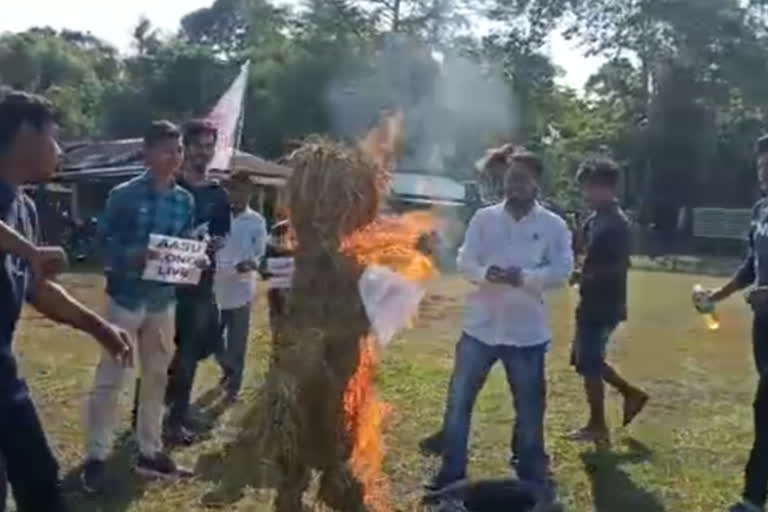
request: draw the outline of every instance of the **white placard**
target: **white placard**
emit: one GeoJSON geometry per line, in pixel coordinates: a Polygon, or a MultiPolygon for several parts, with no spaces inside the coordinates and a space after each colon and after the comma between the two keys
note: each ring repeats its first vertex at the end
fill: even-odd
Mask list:
{"type": "Polygon", "coordinates": [[[155,234],[151,234],[148,246],[148,251],[153,254],[153,258],[147,261],[143,275],[144,280],[175,284],[198,284],[201,276],[201,270],[198,265],[198,261],[206,257],[206,244],[198,241],[155,234]]]}
{"type": "Polygon", "coordinates": [[[267,259],[267,271],[269,274],[280,275],[292,275],[294,270],[294,257],[271,257],[267,259]]]}
{"type": "Polygon", "coordinates": [[[275,277],[270,277],[267,282],[268,282],[268,289],[290,289],[292,282],[292,276],[277,276],[275,277]]]}
{"type": "Polygon", "coordinates": [[[291,288],[294,270],[294,258],[290,257],[272,257],[267,259],[267,272],[270,276],[267,281],[269,289],[287,289],[291,288]]]}
{"type": "Polygon", "coordinates": [[[388,345],[397,332],[407,326],[410,321],[416,314],[419,304],[426,292],[424,287],[416,283],[409,281],[390,269],[380,266],[372,265],[367,267],[359,281],[359,290],[367,315],[376,335],[379,345],[383,347],[388,345]]]}

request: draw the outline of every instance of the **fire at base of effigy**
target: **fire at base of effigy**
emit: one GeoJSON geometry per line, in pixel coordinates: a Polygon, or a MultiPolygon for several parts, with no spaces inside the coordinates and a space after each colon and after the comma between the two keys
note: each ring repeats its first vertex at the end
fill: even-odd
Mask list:
{"type": "Polygon", "coordinates": [[[347,512],[384,512],[391,510],[388,483],[382,469],[384,451],[381,428],[387,407],[377,399],[373,385],[378,351],[415,312],[424,293],[421,283],[434,273],[430,259],[416,248],[421,237],[432,229],[429,215],[413,214],[397,218],[378,218],[379,206],[387,188],[397,149],[402,141],[402,115],[388,117],[354,148],[325,139],[310,139],[287,158],[285,163],[294,169],[287,188],[290,220],[296,241],[293,285],[285,316],[275,330],[270,366],[261,398],[263,415],[257,433],[261,453],[273,461],[281,474],[274,506],[277,512],[300,512],[313,472],[319,473],[318,499],[332,509],[347,512]]]}

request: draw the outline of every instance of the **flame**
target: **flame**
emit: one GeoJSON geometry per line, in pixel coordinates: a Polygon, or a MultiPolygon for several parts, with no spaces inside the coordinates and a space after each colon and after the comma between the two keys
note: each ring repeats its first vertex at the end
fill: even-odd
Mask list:
{"type": "Polygon", "coordinates": [[[373,386],[375,367],[375,342],[370,336],[360,340],[360,349],[357,370],[348,383],[344,396],[345,427],[354,441],[351,458],[352,471],[363,486],[366,506],[373,512],[386,512],[391,510],[389,484],[382,471],[384,447],[381,431],[382,423],[388,407],[377,399],[373,386]]]}
{"type": "MultiPolygon", "coordinates": [[[[351,461],[352,471],[363,486],[366,506],[373,512],[387,512],[391,510],[389,482],[381,470],[385,449],[381,433],[383,421],[390,409],[389,405],[381,402],[376,396],[373,385],[376,363],[376,344],[373,336],[369,335],[360,340],[360,350],[357,368],[347,385],[344,396],[345,426],[353,441],[351,461]]],[[[354,233],[345,239],[342,245],[342,251],[354,258],[362,266],[374,264],[388,267],[411,281],[423,281],[434,275],[436,271],[430,257],[417,249],[422,237],[434,230],[434,218],[427,212],[414,212],[398,217],[385,217],[379,219],[369,226],[354,233]]]]}
{"type": "Polygon", "coordinates": [[[386,266],[410,280],[423,281],[435,275],[436,271],[433,263],[429,256],[418,249],[419,241],[434,230],[435,222],[434,218],[429,212],[417,211],[397,217],[383,217],[346,238],[342,245],[342,251],[355,258],[361,266],[376,265],[386,266]]]}

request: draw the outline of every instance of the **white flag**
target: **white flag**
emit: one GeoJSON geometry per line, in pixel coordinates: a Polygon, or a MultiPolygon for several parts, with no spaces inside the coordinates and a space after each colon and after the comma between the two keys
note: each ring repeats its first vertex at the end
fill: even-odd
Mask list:
{"type": "Polygon", "coordinates": [[[239,131],[244,97],[247,86],[250,60],[243,65],[239,74],[230,87],[219,100],[207,118],[218,128],[218,136],[215,154],[210,164],[210,169],[228,169],[238,141],[239,131]]]}

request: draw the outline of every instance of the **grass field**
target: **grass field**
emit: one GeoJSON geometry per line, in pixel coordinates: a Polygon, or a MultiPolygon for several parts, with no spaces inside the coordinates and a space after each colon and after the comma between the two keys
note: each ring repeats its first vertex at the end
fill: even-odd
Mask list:
{"type": "MultiPolygon", "coordinates": [[[[749,314],[742,300],[736,298],[721,308],[722,329],[716,333],[707,332],[689,305],[690,289],[695,282],[712,283],[707,278],[638,271],[631,276],[630,322],[618,331],[611,355],[628,377],[645,387],[653,395],[648,409],[628,431],[615,430],[613,452],[597,455],[590,446],[570,444],[560,437],[583,422],[585,408],[580,383],[566,364],[577,295],[572,289],[554,295],[551,301],[555,339],[549,362],[548,444],[567,510],[578,512],[712,512],[724,509],[740,492],[742,470],[751,438],[751,401],[755,381],[750,349],[749,314]]],[[[254,327],[251,337],[247,386],[242,403],[224,412],[209,440],[193,448],[175,452],[178,458],[198,469],[198,479],[173,486],[143,483],[127,471],[132,449],[125,435],[109,465],[114,487],[105,498],[84,497],[77,491],[74,476],[83,451],[82,409],[98,356],[96,345],[81,334],[54,325],[29,311],[21,324],[16,347],[53,446],[58,453],[76,511],[199,511],[215,505],[224,510],[267,511],[270,495],[255,478],[259,455],[250,450],[239,428],[259,411],[249,409],[249,402],[258,387],[267,356],[265,300],[254,305],[254,327]]],[[[461,326],[462,297],[468,286],[456,277],[445,277],[435,284],[419,323],[383,354],[378,383],[382,397],[393,405],[386,429],[386,470],[392,481],[395,510],[418,510],[420,485],[435,468],[438,461],[421,458],[415,445],[420,437],[439,427],[454,345],[461,326]]],[[[513,413],[501,368],[496,368],[481,395],[474,414],[470,471],[473,476],[505,476],[513,413]]],[[[83,274],[66,276],[66,283],[84,302],[97,307],[103,302],[101,278],[83,274]]],[[[205,395],[219,377],[214,363],[205,362],[198,384],[199,395],[205,395]]],[[[618,425],[621,405],[612,394],[609,400],[610,421],[618,425]]],[[[128,429],[128,392],[121,430],[128,429]]],[[[211,413],[221,413],[214,405],[211,413]]]]}

